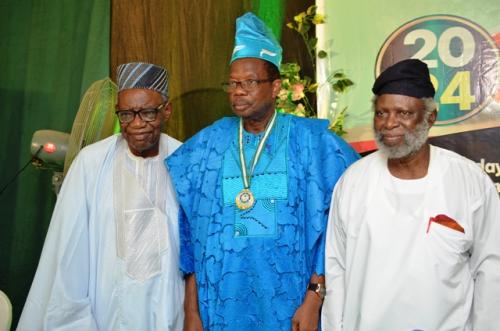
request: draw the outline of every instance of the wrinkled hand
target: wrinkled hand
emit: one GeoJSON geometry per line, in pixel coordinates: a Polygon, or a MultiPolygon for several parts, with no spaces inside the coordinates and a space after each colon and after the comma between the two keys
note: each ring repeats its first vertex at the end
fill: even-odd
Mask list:
{"type": "Polygon", "coordinates": [[[192,313],[186,313],[185,315],[184,322],[184,326],[183,330],[186,331],[203,331],[203,327],[201,319],[198,313],[194,312],[192,313]]]}
{"type": "Polygon", "coordinates": [[[307,291],[306,296],[303,303],[296,311],[292,319],[292,331],[317,331],[318,329],[319,315],[322,301],[317,294],[311,291],[307,291]]]}

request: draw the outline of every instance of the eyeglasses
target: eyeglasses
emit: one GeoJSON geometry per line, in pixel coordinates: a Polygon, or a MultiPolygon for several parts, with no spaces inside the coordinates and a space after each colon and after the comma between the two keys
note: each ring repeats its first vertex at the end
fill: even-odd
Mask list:
{"type": "Polygon", "coordinates": [[[118,117],[120,123],[125,124],[130,123],[134,120],[137,115],[139,115],[140,119],[145,122],[151,122],[156,120],[158,112],[168,103],[163,103],[155,108],[136,110],[138,111],[132,110],[118,110],[114,112],[118,117]]]}
{"type": "Polygon", "coordinates": [[[273,79],[260,79],[262,80],[248,79],[250,80],[236,81],[230,81],[226,83],[222,83],[222,87],[225,92],[233,92],[238,86],[238,85],[244,90],[248,92],[249,91],[256,89],[259,84],[267,82],[272,82],[275,80],[273,79]]]}

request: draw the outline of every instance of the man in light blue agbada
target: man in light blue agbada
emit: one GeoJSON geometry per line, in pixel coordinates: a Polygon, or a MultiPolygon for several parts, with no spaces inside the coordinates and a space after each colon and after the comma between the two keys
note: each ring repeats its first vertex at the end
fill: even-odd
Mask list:
{"type": "Polygon", "coordinates": [[[166,160],[178,197],[180,209],[181,268],[186,278],[185,330],[292,330],[317,330],[324,289],[324,236],[332,188],[341,174],[358,156],[344,141],[328,130],[328,122],[324,120],[307,119],[276,112],[275,103],[281,84],[279,72],[282,50],[270,31],[255,15],[248,13],[238,19],[236,25],[236,41],[232,57],[229,80],[223,85],[235,116],[221,119],[195,135],[166,160]]]}

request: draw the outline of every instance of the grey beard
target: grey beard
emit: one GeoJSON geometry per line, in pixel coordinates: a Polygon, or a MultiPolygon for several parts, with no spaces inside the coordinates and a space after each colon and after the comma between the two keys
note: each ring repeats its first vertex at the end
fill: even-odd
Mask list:
{"type": "Polygon", "coordinates": [[[415,153],[422,148],[422,146],[426,143],[430,126],[426,118],[423,119],[422,123],[418,124],[413,131],[405,132],[404,137],[404,141],[402,145],[396,146],[388,146],[383,143],[383,134],[375,129],[375,139],[378,147],[380,151],[390,159],[398,159],[406,157],[411,155],[415,153]]]}

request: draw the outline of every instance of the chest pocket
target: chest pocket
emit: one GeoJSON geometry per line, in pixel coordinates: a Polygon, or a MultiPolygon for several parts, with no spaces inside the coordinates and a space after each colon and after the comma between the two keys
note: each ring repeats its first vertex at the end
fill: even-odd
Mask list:
{"type": "Polygon", "coordinates": [[[429,258],[433,264],[439,275],[444,280],[450,280],[464,268],[469,258],[469,250],[472,242],[470,236],[467,232],[463,233],[459,231],[440,224],[432,222],[426,234],[425,239],[429,258]]]}

